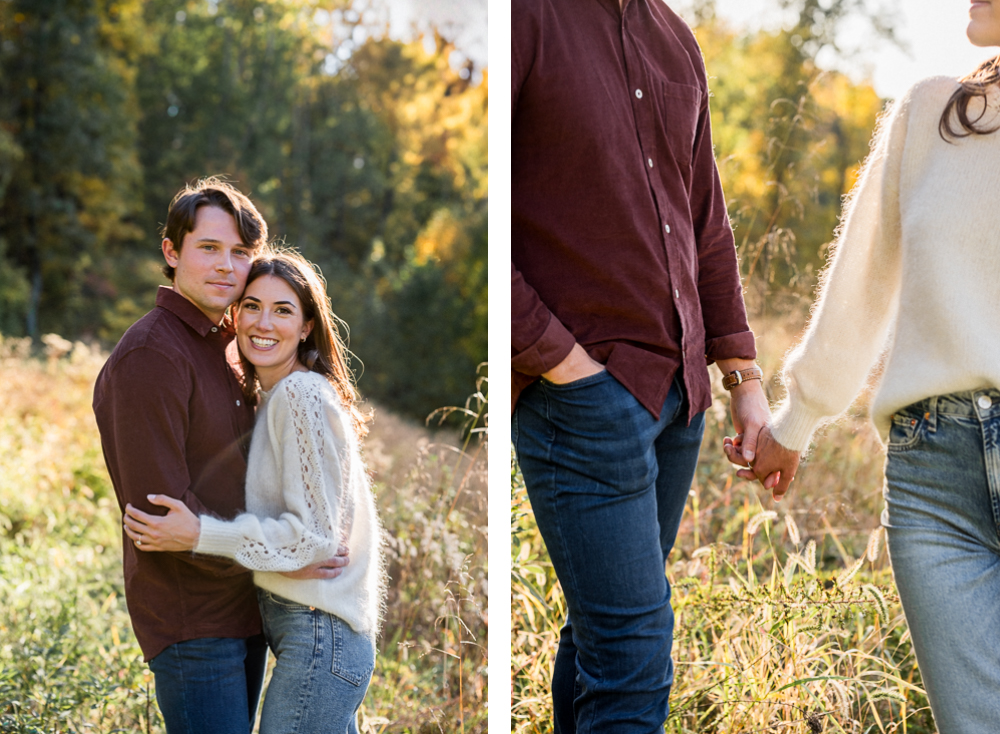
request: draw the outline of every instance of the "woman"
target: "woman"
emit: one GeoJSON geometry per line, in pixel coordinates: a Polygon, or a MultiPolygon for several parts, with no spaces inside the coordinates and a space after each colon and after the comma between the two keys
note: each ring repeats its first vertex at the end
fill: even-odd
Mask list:
{"type": "MultiPolygon", "coordinates": [[[[894,575],[934,717],[942,734],[995,734],[1000,728],[1000,456],[1000,343],[997,330],[1000,284],[1000,56],[960,81],[940,76],[920,82],[897,101],[876,133],[874,145],[850,204],[804,340],[787,356],[783,375],[790,394],[761,436],[753,469],[738,472],[747,479],[755,475],[773,486],[773,471],[783,468],[786,485],[816,426],[846,409],[862,388],[873,365],[884,355],[884,369],[870,412],[887,445],[884,524],[894,575]]],[[[976,46],[1000,46],[1000,6],[973,0],[967,34],[976,46]]],[[[726,439],[726,452],[736,459],[740,446],[726,439]]]]}
{"type": "Polygon", "coordinates": [[[295,253],[281,252],[254,261],[237,313],[237,333],[247,397],[259,403],[248,463],[246,494],[247,512],[228,522],[206,515],[196,517],[180,502],[163,495],[150,496],[150,502],[169,508],[167,516],[151,516],[128,505],[125,521],[127,535],[144,551],[187,551],[229,557],[254,571],[265,634],[277,660],[262,710],[261,730],[264,734],[295,732],[357,732],[356,716],[374,669],[374,645],[381,600],[380,528],[358,442],[365,431],[323,284],[309,263],[295,253]],[[342,539],[350,550],[350,562],[337,579],[294,579],[281,575],[335,555],[342,539]]]}

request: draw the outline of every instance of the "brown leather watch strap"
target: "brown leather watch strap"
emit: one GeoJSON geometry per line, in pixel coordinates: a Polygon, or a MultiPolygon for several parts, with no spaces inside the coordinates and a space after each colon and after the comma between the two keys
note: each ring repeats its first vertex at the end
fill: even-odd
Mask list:
{"type": "Polygon", "coordinates": [[[727,390],[731,390],[738,385],[747,380],[763,380],[763,375],[762,371],[759,367],[755,366],[744,370],[736,371],[731,372],[723,377],[722,386],[727,390]]]}

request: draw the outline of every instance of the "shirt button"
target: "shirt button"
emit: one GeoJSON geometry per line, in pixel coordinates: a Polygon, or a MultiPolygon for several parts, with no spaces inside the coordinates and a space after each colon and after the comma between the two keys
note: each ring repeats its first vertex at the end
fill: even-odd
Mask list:
{"type": "Polygon", "coordinates": [[[653,166],[653,160],[654,159],[650,158],[648,159],[647,160],[648,165],[651,169],[653,166]]]}
{"type": "Polygon", "coordinates": [[[218,327],[213,326],[211,329],[212,332],[218,332],[218,327]]]}
{"type": "Polygon", "coordinates": [[[641,89],[637,89],[636,88],[635,93],[636,98],[641,99],[642,99],[643,95],[643,93],[641,89]]]}
{"type": "Polygon", "coordinates": [[[978,398],[977,402],[980,408],[984,410],[990,408],[992,404],[991,398],[987,395],[982,395],[978,398]]]}
{"type": "Polygon", "coordinates": [[[670,235],[671,229],[669,224],[665,224],[665,232],[670,235]]]}
{"type": "Polygon", "coordinates": [[[675,289],[674,293],[676,298],[679,298],[679,289],[675,289]]]}
{"type": "Polygon", "coordinates": [[[240,406],[240,400],[236,400],[236,406],[240,406]]]}

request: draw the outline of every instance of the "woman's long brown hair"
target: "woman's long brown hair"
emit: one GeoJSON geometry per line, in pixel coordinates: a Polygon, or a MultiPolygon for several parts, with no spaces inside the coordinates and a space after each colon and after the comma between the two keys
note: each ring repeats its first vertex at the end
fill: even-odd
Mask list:
{"type": "Polygon", "coordinates": [[[939,121],[939,134],[947,142],[977,134],[981,135],[990,134],[1000,129],[1000,125],[989,128],[977,126],[987,111],[987,93],[990,87],[1000,83],[1000,55],[982,63],[975,71],[959,80],[960,86],[949,99],[939,121]],[[969,118],[969,105],[973,98],[981,98],[983,102],[983,111],[974,119],[969,118]],[[953,127],[953,111],[961,128],[958,132],[953,127]]]}
{"type": "MultiPolygon", "coordinates": [[[[313,328],[305,340],[298,345],[298,359],[307,368],[326,377],[333,387],[351,416],[354,427],[359,438],[367,434],[365,419],[357,406],[358,396],[347,360],[348,351],[339,333],[338,324],[344,324],[334,314],[322,277],[312,264],[295,251],[286,249],[276,251],[255,259],[247,278],[247,287],[259,277],[272,276],[282,279],[294,290],[302,306],[304,322],[313,321],[313,328]]],[[[255,404],[257,383],[255,366],[247,360],[241,351],[240,357],[243,373],[243,390],[247,399],[255,404]]]]}

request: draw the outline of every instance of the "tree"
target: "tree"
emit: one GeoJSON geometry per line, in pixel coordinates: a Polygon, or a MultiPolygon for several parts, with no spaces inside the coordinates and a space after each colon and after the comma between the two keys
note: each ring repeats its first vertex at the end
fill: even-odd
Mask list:
{"type": "MultiPolygon", "coordinates": [[[[783,5],[797,20],[788,28],[776,31],[738,32],[728,27],[715,16],[711,3],[699,5],[697,33],[711,77],[713,134],[745,276],[754,276],[761,295],[773,286],[808,295],[839,217],[842,198],[849,192],[860,165],[867,154],[869,138],[883,103],[868,83],[855,84],[841,73],[824,70],[816,64],[816,54],[835,45],[839,24],[865,6],[861,1],[820,3],[815,0],[789,0],[783,5]]],[[[872,21],[873,28],[882,28],[884,23],[877,14],[872,21]]]]}
{"type": "Polygon", "coordinates": [[[0,139],[0,152],[10,163],[0,204],[0,231],[8,233],[1,253],[10,268],[1,292],[4,328],[21,319],[25,333],[36,337],[41,329],[82,330],[88,327],[86,308],[96,293],[89,276],[99,273],[105,257],[136,234],[131,220],[139,208],[131,194],[142,185],[134,148],[137,109],[132,92],[131,64],[141,47],[141,30],[134,23],[138,1],[104,2],[89,0],[11,0],[0,4],[0,118],[6,141],[0,139]]]}

